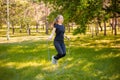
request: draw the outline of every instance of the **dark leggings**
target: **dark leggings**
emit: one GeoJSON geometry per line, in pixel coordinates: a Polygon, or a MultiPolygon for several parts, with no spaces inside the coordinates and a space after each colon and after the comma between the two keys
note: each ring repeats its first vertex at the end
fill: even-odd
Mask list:
{"type": "Polygon", "coordinates": [[[58,60],[59,59],[65,56],[66,54],[66,48],[64,42],[65,41],[58,41],[54,40],[54,45],[58,53],[56,56],[53,57],[58,60]]]}

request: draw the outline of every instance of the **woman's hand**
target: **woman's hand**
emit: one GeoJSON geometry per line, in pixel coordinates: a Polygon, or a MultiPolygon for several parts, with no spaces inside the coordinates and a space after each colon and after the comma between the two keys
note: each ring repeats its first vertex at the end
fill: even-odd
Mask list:
{"type": "Polygon", "coordinates": [[[71,38],[65,35],[64,36],[67,40],[71,40],[69,39],[71,38]]]}
{"type": "Polygon", "coordinates": [[[49,36],[47,40],[49,41],[52,40],[52,36],[49,36]]]}
{"type": "Polygon", "coordinates": [[[69,40],[70,40],[70,37],[68,36],[65,37],[69,40]]]}

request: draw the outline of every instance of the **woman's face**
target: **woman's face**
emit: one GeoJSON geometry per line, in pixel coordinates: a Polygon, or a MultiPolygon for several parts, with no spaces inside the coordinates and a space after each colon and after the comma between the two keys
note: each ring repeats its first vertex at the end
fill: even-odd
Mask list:
{"type": "Polygon", "coordinates": [[[62,17],[64,16],[59,16],[58,21],[59,23],[63,23],[64,18],[62,17]]]}

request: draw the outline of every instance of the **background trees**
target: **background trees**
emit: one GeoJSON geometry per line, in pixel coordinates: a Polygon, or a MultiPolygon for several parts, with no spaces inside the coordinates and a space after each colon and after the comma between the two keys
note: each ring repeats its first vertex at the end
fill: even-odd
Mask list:
{"type": "Polygon", "coordinates": [[[98,31],[96,31],[97,30],[101,29],[101,32],[104,28],[104,35],[106,35],[106,22],[111,23],[107,21],[112,20],[111,22],[112,28],[112,33],[113,31],[115,36],[117,33],[116,26],[117,26],[116,22],[117,24],[117,19],[115,18],[118,18],[120,14],[120,4],[119,6],[120,1],[118,0],[97,0],[99,1],[95,0],[46,0],[49,2],[53,4],[54,4],[54,9],[56,9],[52,13],[50,18],[53,17],[54,14],[63,14],[63,15],[65,18],[65,23],[71,22],[75,22],[78,26],[77,25],[77,29],[75,29],[74,34],[81,33],[85,33],[87,28],[88,26],[89,28],[88,24],[90,24],[94,22],[94,25],[98,26],[99,28],[96,27],[96,29],[95,31],[98,33],[98,31]],[[102,23],[103,23],[105,24],[101,26],[102,23]],[[103,26],[105,27],[102,27],[103,26]]]}
{"type": "MultiPolygon", "coordinates": [[[[10,0],[9,8],[10,10],[10,14],[9,12],[10,18],[10,29],[12,29],[12,34],[14,34],[16,30],[14,30],[19,28],[19,32],[21,33],[25,31],[30,35],[31,33],[31,29],[34,28],[36,29],[35,32],[42,32],[38,29],[41,27],[43,28],[46,34],[48,34],[50,26],[54,19],[58,14],[62,14],[64,17],[64,24],[67,28],[68,32],[71,32],[71,28],[74,29],[74,34],[83,33],[89,32],[93,35],[91,36],[97,35],[100,33],[104,33],[104,35],[107,35],[108,29],[109,28],[111,29],[111,33],[115,35],[117,35],[117,31],[119,31],[119,29],[116,29],[119,27],[120,7],[120,1],[118,0],[78,0],[10,0]]],[[[7,20],[6,16],[7,16],[6,12],[7,4],[6,0],[1,0],[0,3],[0,28],[6,24],[6,20],[7,20]]]]}

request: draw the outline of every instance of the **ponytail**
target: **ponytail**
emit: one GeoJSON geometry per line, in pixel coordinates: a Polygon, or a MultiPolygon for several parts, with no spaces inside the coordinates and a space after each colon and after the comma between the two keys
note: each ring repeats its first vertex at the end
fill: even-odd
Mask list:
{"type": "Polygon", "coordinates": [[[59,17],[57,16],[54,20],[54,24],[57,24],[58,22],[59,17]]]}

